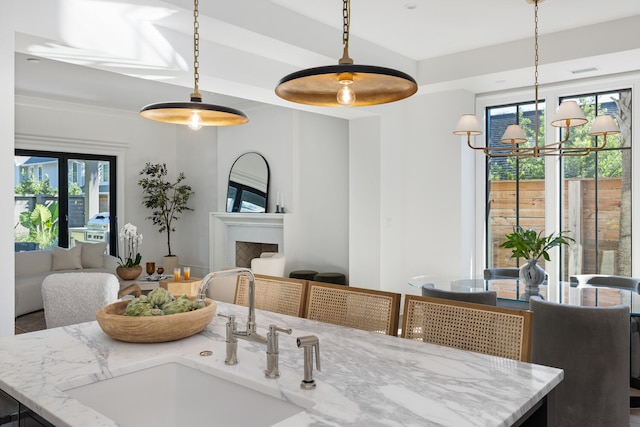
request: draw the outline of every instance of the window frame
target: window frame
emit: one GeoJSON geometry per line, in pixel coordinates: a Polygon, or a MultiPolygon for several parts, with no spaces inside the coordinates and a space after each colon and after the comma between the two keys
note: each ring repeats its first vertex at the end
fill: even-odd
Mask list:
{"type": "MultiPolygon", "coordinates": [[[[547,113],[544,122],[539,124],[545,128],[548,141],[560,138],[560,131],[551,125],[553,106],[558,105],[560,98],[573,97],[582,93],[603,93],[629,89],[637,94],[632,99],[632,123],[640,123],[640,95],[636,88],[640,87],[640,73],[627,76],[588,79],[577,83],[565,82],[561,84],[539,86],[539,99],[546,99],[547,113]]],[[[487,176],[485,155],[478,154],[474,161],[476,184],[476,200],[475,204],[476,222],[474,269],[476,275],[481,276],[485,265],[487,256],[486,243],[486,205],[487,195],[485,182],[487,176]]],[[[545,157],[545,230],[560,230],[561,203],[562,203],[559,185],[561,171],[559,165],[560,161],[558,157],[545,157]]],[[[492,106],[519,103],[523,103],[533,98],[533,87],[523,90],[515,90],[476,96],[476,113],[485,125],[486,136],[486,108],[492,106]]],[[[638,165],[640,161],[640,149],[632,150],[632,209],[637,213],[640,200],[640,173],[638,165]]],[[[559,263],[552,260],[559,258],[559,248],[554,248],[551,253],[552,261],[545,268],[552,283],[556,283],[560,276],[559,263]]],[[[632,252],[640,243],[640,227],[632,227],[632,252]]],[[[640,274],[640,259],[632,258],[631,272],[634,277],[640,274]]],[[[635,141],[637,132],[633,132],[634,125],[632,125],[632,145],[638,145],[635,141]]],[[[478,140],[477,145],[485,144],[478,140]]],[[[552,292],[551,299],[556,300],[552,292]]]]}

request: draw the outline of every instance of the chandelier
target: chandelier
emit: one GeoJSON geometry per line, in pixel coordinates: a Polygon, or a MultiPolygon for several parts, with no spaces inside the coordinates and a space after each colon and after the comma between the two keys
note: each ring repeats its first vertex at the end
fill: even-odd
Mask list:
{"type": "Polygon", "coordinates": [[[157,121],[176,124],[187,124],[192,130],[197,130],[204,126],[225,126],[243,124],[248,122],[247,116],[240,111],[233,108],[203,103],[199,88],[199,45],[198,0],[194,0],[194,91],[190,94],[190,102],[163,102],[150,104],[142,108],[140,115],[145,118],[157,121]]]}
{"type": "Polygon", "coordinates": [[[337,107],[344,106],[369,106],[402,100],[416,93],[417,89],[416,81],[410,76],[397,70],[377,66],[361,65],[355,65],[349,55],[350,0],[343,0],[343,55],[337,65],[326,66],[311,68],[292,73],[282,78],[275,89],[275,93],[283,99],[297,103],[319,106],[337,107]]]}
{"type": "Polygon", "coordinates": [[[540,128],[538,102],[538,4],[545,0],[525,0],[530,4],[534,4],[535,30],[534,38],[535,44],[535,82],[534,86],[535,92],[535,138],[532,146],[527,145],[528,140],[522,128],[516,124],[509,125],[499,141],[505,145],[496,147],[482,147],[474,146],[471,142],[471,136],[482,135],[482,129],[475,115],[466,114],[461,117],[453,133],[456,135],[467,136],[467,146],[474,150],[481,150],[488,157],[511,157],[524,158],[548,156],[582,156],[606,148],[607,135],[618,134],[620,130],[611,115],[597,115],[590,130],[589,135],[598,137],[602,136],[602,145],[595,145],[583,147],[566,146],[570,136],[570,128],[577,126],[581,126],[589,122],[576,101],[563,101],[558,107],[551,125],[557,127],[565,129],[564,137],[561,141],[546,145],[539,145],[539,132],[540,128]]]}

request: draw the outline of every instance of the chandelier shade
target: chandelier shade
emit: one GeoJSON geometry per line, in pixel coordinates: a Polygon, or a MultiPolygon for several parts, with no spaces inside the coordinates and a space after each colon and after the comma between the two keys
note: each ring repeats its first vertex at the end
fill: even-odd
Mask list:
{"type": "Polygon", "coordinates": [[[582,109],[578,105],[576,101],[563,101],[557,108],[551,125],[557,127],[572,127],[584,125],[588,122],[582,109]]]}
{"type": "Polygon", "coordinates": [[[620,133],[618,126],[610,115],[598,115],[595,119],[591,128],[589,135],[596,136],[605,136],[608,134],[616,134],[620,133]]]}
{"type": "Polygon", "coordinates": [[[190,101],[172,101],[149,104],[141,109],[140,114],[143,118],[166,123],[188,125],[192,130],[197,130],[204,126],[229,126],[243,124],[249,121],[248,117],[240,111],[232,108],[202,102],[202,98],[198,88],[199,84],[199,25],[198,18],[199,14],[198,5],[198,0],[194,0],[194,90],[191,94],[190,101]]]}
{"type": "Polygon", "coordinates": [[[482,130],[480,124],[475,115],[471,114],[463,114],[459,120],[453,133],[456,135],[482,135],[482,130]]]}
{"type": "Polygon", "coordinates": [[[519,144],[527,142],[528,140],[522,128],[518,125],[513,124],[508,126],[501,138],[500,141],[504,143],[519,144]]]}

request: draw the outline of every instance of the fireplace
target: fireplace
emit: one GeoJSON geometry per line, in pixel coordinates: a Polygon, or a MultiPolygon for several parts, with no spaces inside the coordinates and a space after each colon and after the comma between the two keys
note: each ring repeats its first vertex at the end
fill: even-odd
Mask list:
{"type": "Polygon", "coordinates": [[[210,265],[211,271],[217,271],[231,267],[249,267],[251,259],[259,257],[261,252],[285,252],[284,241],[284,215],[272,213],[216,213],[210,213],[210,265]]]}
{"type": "Polygon", "coordinates": [[[259,258],[261,253],[266,252],[278,252],[278,245],[276,244],[236,241],[236,260],[235,267],[251,267],[251,260],[255,258],[259,258]]]}

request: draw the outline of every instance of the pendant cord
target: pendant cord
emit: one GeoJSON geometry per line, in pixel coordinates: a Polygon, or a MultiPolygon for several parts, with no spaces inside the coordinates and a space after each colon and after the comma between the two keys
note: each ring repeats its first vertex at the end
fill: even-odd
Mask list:
{"type": "Polygon", "coordinates": [[[198,0],[194,0],[194,11],[193,15],[194,19],[194,37],[193,41],[194,49],[194,91],[191,95],[192,98],[198,98],[198,100],[201,100],[201,96],[199,92],[199,24],[198,20],[199,14],[198,6],[199,4],[198,0]]]}
{"type": "Polygon", "coordinates": [[[353,64],[353,60],[349,56],[348,50],[349,46],[350,17],[350,0],[343,0],[343,37],[342,35],[343,43],[343,57],[339,60],[339,64],[353,64]]]}

